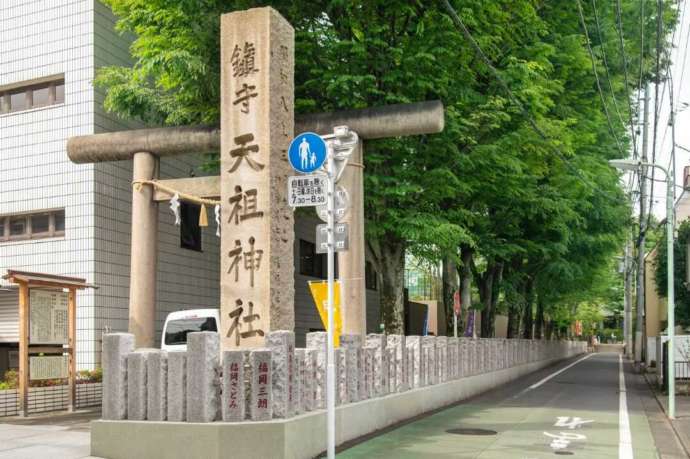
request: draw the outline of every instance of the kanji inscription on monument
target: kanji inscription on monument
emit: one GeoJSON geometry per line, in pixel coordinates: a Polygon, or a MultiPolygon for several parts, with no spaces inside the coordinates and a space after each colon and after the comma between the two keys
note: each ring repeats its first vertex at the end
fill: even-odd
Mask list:
{"type": "Polygon", "coordinates": [[[287,159],[287,150],[293,134],[294,120],[294,31],[287,21],[271,8],[258,8],[224,15],[221,20],[221,180],[222,221],[229,224],[221,236],[221,334],[224,348],[264,346],[264,335],[273,330],[294,330],[293,213],[286,200],[287,177],[290,171],[287,159]]]}

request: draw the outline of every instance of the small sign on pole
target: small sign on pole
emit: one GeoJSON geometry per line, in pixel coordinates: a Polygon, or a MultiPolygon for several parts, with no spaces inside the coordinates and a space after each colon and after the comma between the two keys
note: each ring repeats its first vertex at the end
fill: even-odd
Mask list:
{"type": "MultiPolygon", "coordinates": [[[[336,222],[340,221],[346,216],[350,206],[350,196],[346,189],[340,185],[337,184],[334,199],[335,203],[334,214],[334,218],[336,222]]],[[[322,221],[326,223],[328,222],[328,206],[324,204],[318,206],[316,209],[317,214],[322,221]]]]}
{"type": "MultiPolygon", "coordinates": [[[[336,252],[343,252],[348,250],[349,246],[349,225],[346,223],[336,223],[334,226],[334,248],[336,252]]],[[[316,253],[320,254],[328,252],[328,224],[321,224],[316,226],[316,253]]]]}
{"type": "Polygon", "coordinates": [[[324,205],[327,201],[327,177],[317,174],[309,175],[292,176],[288,177],[288,204],[292,207],[303,207],[324,205]]]}
{"type": "MultiPolygon", "coordinates": [[[[325,329],[328,329],[328,285],[326,281],[309,281],[309,287],[320,317],[325,329]]],[[[340,281],[334,281],[334,325],[335,331],[333,338],[335,347],[339,347],[339,339],[342,329],[342,319],[340,307],[340,281]]]]}
{"type": "Polygon", "coordinates": [[[288,158],[291,165],[296,171],[303,173],[311,173],[322,167],[327,157],[327,147],[325,141],[317,134],[310,132],[306,132],[300,134],[293,139],[289,147],[288,154],[288,158]]]}

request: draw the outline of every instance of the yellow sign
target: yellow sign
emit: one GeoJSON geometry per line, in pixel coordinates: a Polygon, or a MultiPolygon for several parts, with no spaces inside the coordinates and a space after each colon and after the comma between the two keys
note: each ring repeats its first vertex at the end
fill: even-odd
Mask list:
{"type": "MultiPolygon", "coordinates": [[[[309,281],[309,287],[324,327],[326,330],[328,327],[327,305],[328,299],[328,285],[327,281],[309,281]]],[[[335,280],[334,285],[334,346],[339,348],[339,340],[342,329],[342,319],[340,307],[340,282],[335,280]]]]}

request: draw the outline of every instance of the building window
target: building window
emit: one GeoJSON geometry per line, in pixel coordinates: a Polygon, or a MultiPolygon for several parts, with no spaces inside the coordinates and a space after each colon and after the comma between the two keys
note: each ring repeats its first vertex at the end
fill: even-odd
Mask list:
{"type": "Polygon", "coordinates": [[[317,258],[319,258],[315,252],[315,244],[301,239],[300,238],[299,245],[300,274],[308,276],[316,277],[314,273],[316,272],[317,258]]]}
{"type": "Polygon", "coordinates": [[[186,202],[180,202],[180,215],[181,219],[180,230],[180,242],[181,248],[198,251],[202,251],[201,228],[199,225],[200,205],[186,202]]]}
{"type": "Polygon", "coordinates": [[[371,262],[367,261],[365,265],[365,288],[371,290],[377,290],[378,286],[377,284],[378,278],[378,274],[375,270],[371,262]]]}
{"type": "Polygon", "coordinates": [[[0,88],[0,113],[8,113],[22,111],[52,105],[64,103],[65,97],[65,86],[64,79],[61,75],[60,77],[50,78],[40,82],[28,83],[24,85],[12,85],[7,89],[0,88]]]}
{"type": "MultiPolygon", "coordinates": [[[[300,239],[299,244],[299,268],[300,274],[321,279],[327,279],[327,254],[316,254],[316,244],[300,239]]],[[[336,252],[334,260],[334,277],[338,278],[338,257],[336,252]]]]}
{"type": "Polygon", "coordinates": [[[19,240],[35,239],[55,237],[60,237],[64,236],[65,228],[65,210],[44,211],[39,213],[31,213],[25,214],[0,216],[0,242],[5,242],[19,240]]]}
{"type": "Polygon", "coordinates": [[[41,234],[50,232],[50,213],[44,214],[37,214],[31,216],[31,226],[32,234],[41,234]]]}

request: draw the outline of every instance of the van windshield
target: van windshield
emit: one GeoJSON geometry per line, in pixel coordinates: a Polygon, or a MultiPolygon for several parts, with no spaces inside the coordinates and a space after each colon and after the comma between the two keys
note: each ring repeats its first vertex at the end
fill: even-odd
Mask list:
{"type": "Polygon", "coordinates": [[[211,317],[204,317],[200,318],[196,318],[173,320],[168,322],[165,335],[165,345],[183,345],[187,343],[187,334],[191,332],[210,331],[217,331],[217,326],[215,318],[211,317]]]}

